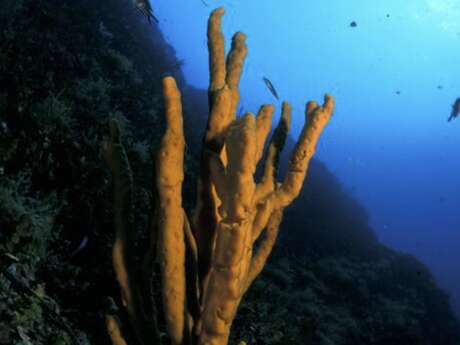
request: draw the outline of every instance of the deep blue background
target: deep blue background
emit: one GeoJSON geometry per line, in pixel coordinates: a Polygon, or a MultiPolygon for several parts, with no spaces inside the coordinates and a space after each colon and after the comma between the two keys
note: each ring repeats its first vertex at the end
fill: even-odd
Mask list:
{"type": "Polygon", "coordinates": [[[334,117],[321,139],[317,155],[337,176],[342,183],[369,211],[371,223],[382,242],[394,248],[414,254],[430,267],[441,285],[451,294],[456,311],[460,315],[460,120],[447,123],[452,104],[460,94],[460,0],[332,0],[328,1],[290,0],[244,0],[235,1],[189,0],[158,0],[151,3],[168,40],[175,48],[180,59],[184,59],[184,70],[188,83],[206,89],[209,77],[206,38],[207,19],[211,10],[219,6],[227,8],[222,22],[228,49],[232,33],[239,30],[247,33],[249,52],[241,85],[243,110],[255,112],[262,103],[277,103],[262,82],[263,75],[272,81],[282,99],[289,100],[294,106],[293,137],[297,136],[301,129],[305,102],[311,99],[320,100],[326,91],[335,95],[337,105],[334,117]],[[352,21],[357,23],[356,27],[349,26],[352,21]]]}

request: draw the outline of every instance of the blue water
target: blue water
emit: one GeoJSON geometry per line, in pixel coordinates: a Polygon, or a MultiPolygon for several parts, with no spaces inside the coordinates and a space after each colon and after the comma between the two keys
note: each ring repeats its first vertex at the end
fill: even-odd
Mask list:
{"type": "Polygon", "coordinates": [[[206,23],[210,11],[221,5],[227,9],[222,23],[228,49],[231,36],[237,30],[247,33],[249,52],[241,85],[241,104],[245,111],[256,111],[262,103],[277,103],[262,81],[264,76],[271,80],[282,99],[290,101],[294,108],[292,136],[297,137],[302,125],[305,102],[312,99],[321,100],[325,91],[334,94],[337,104],[334,117],[321,139],[317,155],[368,210],[372,226],[382,242],[396,249],[414,254],[431,268],[440,285],[451,295],[456,312],[460,315],[460,119],[447,123],[452,104],[460,93],[460,0],[373,0],[288,1],[262,0],[243,1],[160,0],[151,2],[168,41],[176,48],[178,57],[185,60],[184,70],[187,81],[191,84],[206,89],[209,77],[206,38],[206,23]],[[356,27],[349,26],[355,20],[356,27]]]}

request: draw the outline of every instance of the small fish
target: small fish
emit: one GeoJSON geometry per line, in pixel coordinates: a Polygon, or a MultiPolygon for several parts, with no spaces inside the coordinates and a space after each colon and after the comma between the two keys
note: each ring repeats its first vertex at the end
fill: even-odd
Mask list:
{"type": "Polygon", "coordinates": [[[85,248],[88,242],[88,236],[85,236],[81,242],[78,248],[73,251],[70,255],[70,257],[73,257],[83,249],[85,248]]]}
{"type": "Polygon", "coordinates": [[[12,254],[8,253],[4,253],[4,256],[8,258],[10,260],[14,262],[18,262],[20,261],[19,258],[18,258],[12,254]]]}
{"type": "Polygon", "coordinates": [[[452,109],[450,117],[448,119],[449,122],[453,119],[457,117],[460,113],[460,98],[457,98],[453,105],[452,104],[452,109]]]}
{"type": "Polygon", "coordinates": [[[114,35],[108,30],[103,21],[100,21],[99,27],[99,31],[101,35],[109,39],[113,39],[114,37],[114,35]]]}
{"type": "Polygon", "coordinates": [[[158,23],[158,19],[153,15],[153,11],[151,6],[149,0],[133,0],[136,7],[147,19],[149,22],[150,23],[151,23],[151,19],[158,23]]]}
{"type": "Polygon", "coordinates": [[[278,101],[279,99],[279,97],[277,92],[270,80],[265,77],[263,77],[263,80],[269,90],[278,101]]]}
{"type": "Polygon", "coordinates": [[[207,7],[210,6],[203,0],[200,1],[207,7]]]}
{"type": "Polygon", "coordinates": [[[350,27],[357,27],[357,25],[356,21],[352,21],[350,24],[350,27]]]}

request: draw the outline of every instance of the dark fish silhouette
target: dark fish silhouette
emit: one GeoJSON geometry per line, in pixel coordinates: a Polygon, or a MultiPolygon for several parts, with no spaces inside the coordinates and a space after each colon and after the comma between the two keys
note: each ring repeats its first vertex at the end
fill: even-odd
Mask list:
{"type": "Polygon", "coordinates": [[[350,24],[350,27],[357,27],[357,23],[354,21],[353,20],[350,24]]]}
{"type": "Polygon", "coordinates": [[[457,98],[453,105],[452,104],[452,109],[450,117],[448,119],[449,123],[452,119],[457,118],[460,113],[460,98],[457,98]]]}
{"type": "Polygon", "coordinates": [[[203,0],[200,1],[207,7],[210,6],[203,0]]]}
{"type": "Polygon", "coordinates": [[[110,40],[114,38],[114,35],[108,30],[103,21],[100,21],[99,26],[99,31],[101,35],[110,40]]]}
{"type": "Polygon", "coordinates": [[[278,101],[279,99],[279,97],[277,92],[273,85],[269,79],[265,77],[263,77],[263,80],[269,90],[278,101]]]}
{"type": "Polygon", "coordinates": [[[158,19],[153,15],[153,11],[151,6],[149,0],[133,0],[136,7],[147,19],[149,22],[150,23],[152,18],[155,22],[159,23],[158,22],[158,19]]]}
{"type": "Polygon", "coordinates": [[[78,248],[73,251],[70,255],[70,257],[73,257],[78,253],[85,248],[88,243],[88,236],[85,236],[82,240],[78,248]]]}

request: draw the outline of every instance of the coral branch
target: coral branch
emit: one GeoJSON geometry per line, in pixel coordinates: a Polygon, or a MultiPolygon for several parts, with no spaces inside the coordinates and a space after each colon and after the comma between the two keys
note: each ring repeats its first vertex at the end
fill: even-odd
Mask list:
{"type": "Polygon", "coordinates": [[[159,228],[158,254],[161,269],[163,306],[168,332],[174,344],[181,344],[184,331],[185,301],[185,250],[184,227],[184,211],[182,207],[182,201],[181,190],[184,177],[183,170],[183,160],[185,143],[184,138],[180,93],[173,78],[168,77],[163,80],[163,91],[165,102],[167,128],[162,140],[157,159],[157,185],[159,196],[159,228]]]}
{"type": "Polygon", "coordinates": [[[282,220],[283,214],[283,209],[278,209],[272,213],[268,222],[265,232],[265,236],[262,241],[256,253],[253,257],[251,261],[250,267],[246,281],[244,291],[246,291],[260,273],[265,265],[266,262],[273,248],[276,241],[279,229],[279,226],[282,220]]]}
{"type": "Polygon", "coordinates": [[[132,240],[129,238],[132,236],[133,222],[132,197],[132,174],[126,154],[120,140],[120,135],[118,126],[115,121],[110,121],[110,141],[103,142],[103,153],[106,161],[111,169],[114,181],[114,220],[116,232],[115,242],[112,250],[113,260],[113,265],[120,285],[123,305],[129,309],[133,303],[133,296],[129,274],[128,261],[132,258],[131,248],[132,240]]]}
{"type": "Polygon", "coordinates": [[[145,345],[154,342],[159,343],[159,336],[155,320],[151,320],[146,317],[143,308],[143,303],[140,291],[141,287],[136,278],[136,270],[133,264],[134,254],[132,247],[133,243],[133,230],[134,226],[132,199],[132,172],[123,146],[120,139],[120,131],[116,121],[110,121],[110,139],[108,138],[103,142],[102,149],[104,157],[112,172],[114,184],[114,220],[116,232],[115,241],[112,250],[112,257],[113,265],[120,287],[123,306],[127,309],[130,321],[134,328],[140,342],[145,345]]]}
{"type": "Polygon", "coordinates": [[[264,146],[271,127],[272,117],[274,110],[274,105],[263,105],[259,110],[256,121],[257,123],[256,138],[257,136],[257,147],[256,162],[259,162],[263,154],[264,146]]]}
{"type": "Polygon", "coordinates": [[[324,98],[324,104],[321,108],[312,102],[308,103],[306,109],[306,121],[299,139],[290,159],[289,169],[281,187],[275,194],[276,204],[280,207],[284,207],[291,203],[297,196],[300,192],[302,186],[306,175],[309,163],[315,152],[317,143],[320,135],[332,115],[334,104],[334,100],[332,96],[326,94],[324,98]]]}
{"type": "Polygon", "coordinates": [[[273,191],[276,183],[277,174],[280,154],[284,146],[290,128],[292,108],[288,102],[283,102],[282,107],[282,113],[280,119],[271,139],[265,161],[264,172],[261,182],[257,186],[256,195],[255,197],[257,201],[260,201],[273,191]]]}
{"type": "Polygon", "coordinates": [[[225,11],[223,8],[218,8],[211,13],[208,23],[208,46],[209,54],[210,76],[210,82],[209,91],[212,92],[222,89],[225,84],[225,47],[223,34],[221,30],[221,18],[225,11]]]}
{"type": "Polygon", "coordinates": [[[238,85],[240,80],[244,62],[245,58],[247,54],[247,48],[245,43],[246,37],[244,33],[238,32],[233,37],[232,41],[232,45],[227,61],[227,65],[226,84],[231,91],[231,107],[229,110],[231,114],[236,114],[237,107],[239,102],[239,94],[238,85]]]}
{"type": "Polygon", "coordinates": [[[198,182],[196,207],[193,217],[193,229],[197,243],[199,258],[200,285],[204,290],[208,276],[212,253],[212,246],[215,240],[215,233],[218,220],[217,208],[220,202],[216,194],[214,185],[211,181],[211,162],[214,154],[221,157],[223,165],[227,163],[226,152],[223,148],[226,133],[231,123],[236,118],[236,109],[239,97],[238,88],[243,63],[246,56],[245,36],[239,32],[234,36],[233,43],[226,63],[225,58],[224,38],[221,28],[221,18],[224,13],[224,8],[218,8],[211,13],[208,23],[208,41],[210,70],[209,103],[210,110],[206,131],[204,135],[200,166],[200,177],[198,182]]]}
{"type": "Polygon", "coordinates": [[[106,323],[107,331],[111,340],[113,345],[127,345],[127,344],[121,333],[120,326],[120,321],[113,315],[106,314],[106,323]]]}

